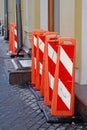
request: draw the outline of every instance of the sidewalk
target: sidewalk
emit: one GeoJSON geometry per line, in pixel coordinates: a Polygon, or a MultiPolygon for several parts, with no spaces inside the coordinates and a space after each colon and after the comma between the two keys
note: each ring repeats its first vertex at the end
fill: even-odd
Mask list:
{"type": "Polygon", "coordinates": [[[7,75],[5,70],[6,68],[5,60],[10,58],[8,54],[8,42],[3,39],[3,37],[0,37],[0,130],[86,130],[87,128],[87,124],[85,123],[77,124],[73,123],[71,124],[67,123],[61,124],[63,123],[47,123],[46,119],[43,112],[41,111],[39,107],[36,99],[29,89],[29,88],[24,85],[23,86],[17,85],[11,85],[9,84],[7,75]]]}

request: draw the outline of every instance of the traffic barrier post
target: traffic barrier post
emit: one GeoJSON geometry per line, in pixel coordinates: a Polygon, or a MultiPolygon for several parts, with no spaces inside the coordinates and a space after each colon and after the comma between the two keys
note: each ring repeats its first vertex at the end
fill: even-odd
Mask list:
{"type": "Polygon", "coordinates": [[[75,49],[76,43],[75,39],[71,38],[60,38],[59,43],[60,45],[58,50],[57,61],[55,72],[55,76],[54,85],[52,101],[51,108],[51,114],[55,116],[73,116],[74,114],[74,103],[75,97],[74,86],[75,70],[75,49]]]}
{"type": "Polygon", "coordinates": [[[36,60],[37,58],[36,65],[36,89],[39,90],[40,90],[41,86],[41,79],[43,67],[43,58],[45,43],[45,36],[48,31],[44,30],[42,32],[37,34],[37,40],[38,42],[37,47],[36,60]]]}
{"type": "Polygon", "coordinates": [[[10,27],[9,38],[9,50],[11,54],[12,55],[16,55],[17,53],[17,34],[16,25],[13,23],[11,23],[9,27],[10,27]]]}
{"type": "MultiPolygon", "coordinates": [[[[41,41],[42,38],[43,39],[44,36],[44,42],[45,44],[43,56],[43,61],[41,62],[40,60],[40,65],[41,65],[40,69],[42,73],[41,76],[41,81],[40,88],[40,92],[41,96],[44,96],[45,91],[44,93],[45,89],[44,91],[45,87],[44,89],[45,84],[44,79],[46,78],[45,75],[45,70],[46,66],[45,68],[46,57],[45,54],[46,56],[46,51],[45,50],[47,49],[46,40],[48,36],[49,38],[54,36],[55,34],[55,38],[58,34],[57,32],[46,32],[45,35],[41,36],[43,37],[39,37],[41,41]]],[[[40,46],[40,48],[41,48],[41,47],[40,46]]]]}
{"type": "Polygon", "coordinates": [[[10,23],[9,28],[9,50],[11,54],[12,52],[12,50],[13,46],[12,48],[13,44],[13,23],[10,23]]]}
{"type": "Polygon", "coordinates": [[[56,34],[53,34],[51,35],[46,36],[46,41],[45,50],[45,54],[44,61],[45,59],[44,72],[44,104],[47,105],[51,105],[53,91],[54,83],[54,78],[56,63],[57,57],[57,53],[59,42],[59,37],[61,37],[56,34]]]}
{"type": "Polygon", "coordinates": [[[36,66],[37,62],[37,60],[36,56],[37,58],[37,53],[38,41],[37,37],[38,33],[40,33],[44,31],[42,30],[33,30],[32,33],[32,69],[31,78],[31,82],[34,86],[36,83],[36,68],[37,64],[36,66]]]}

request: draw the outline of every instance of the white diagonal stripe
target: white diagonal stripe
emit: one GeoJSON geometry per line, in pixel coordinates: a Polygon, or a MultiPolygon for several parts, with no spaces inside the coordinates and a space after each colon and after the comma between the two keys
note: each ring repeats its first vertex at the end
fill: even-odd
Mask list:
{"type": "Polygon", "coordinates": [[[34,44],[37,48],[37,39],[34,35],[34,44]]]}
{"type": "Polygon", "coordinates": [[[39,45],[39,49],[44,53],[44,43],[39,37],[38,39],[39,43],[38,41],[39,45]]]}
{"type": "Polygon", "coordinates": [[[34,68],[36,69],[36,58],[34,58],[34,66],[35,64],[34,68]]]}
{"type": "Polygon", "coordinates": [[[54,78],[49,71],[49,81],[51,89],[53,90],[54,84],[54,78]]]}
{"type": "Polygon", "coordinates": [[[40,64],[40,73],[42,76],[42,70],[43,66],[41,62],[40,64]]]}
{"type": "Polygon", "coordinates": [[[15,48],[17,48],[17,42],[15,40],[14,43],[15,48]]]}
{"type": "Polygon", "coordinates": [[[56,65],[57,56],[57,53],[56,52],[50,45],[49,43],[48,45],[48,55],[52,60],[56,65]]]}
{"type": "Polygon", "coordinates": [[[73,62],[71,60],[62,47],[60,49],[60,60],[67,70],[72,77],[73,64],[73,62]]]}
{"type": "Polygon", "coordinates": [[[17,37],[17,31],[18,30],[14,29],[14,33],[17,37]]]}
{"type": "Polygon", "coordinates": [[[70,110],[71,98],[71,94],[70,93],[60,79],[58,81],[58,94],[62,100],[69,110],[70,110]]]}

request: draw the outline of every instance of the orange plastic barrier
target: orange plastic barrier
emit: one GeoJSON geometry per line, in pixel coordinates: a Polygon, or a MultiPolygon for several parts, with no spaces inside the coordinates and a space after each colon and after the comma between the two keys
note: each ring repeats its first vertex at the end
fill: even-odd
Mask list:
{"type": "Polygon", "coordinates": [[[45,81],[44,83],[45,74],[44,76],[45,72],[45,64],[46,58],[45,54],[46,54],[45,50],[46,50],[44,46],[44,53],[41,54],[41,51],[43,47],[43,42],[46,46],[45,42],[46,43],[47,36],[48,37],[53,37],[51,36],[55,35],[55,37],[59,34],[56,32],[46,32],[44,35],[40,36],[39,37],[39,41],[43,41],[41,46],[41,44],[38,46],[40,46],[39,49],[39,60],[40,68],[41,76],[39,73],[40,85],[39,83],[40,87],[40,92],[41,96],[44,96],[44,85],[45,81]]]}
{"type": "Polygon", "coordinates": [[[75,39],[69,38],[60,38],[59,43],[60,44],[57,57],[57,62],[56,66],[55,75],[54,85],[52,101],[51,108],[51,114],[57,116],[73,116],[74,114],[74,99],[75,95],[74,90],[74,86],[75,70],[75,49],[76,43],[75,39]]]}
{"type": "Polygon", "coordinates": [[[36,66],[38,70],[37,60],[36,56],[37,58],[37,52],[38,42],[37,35],[43,32],[45,30],[33,30],[32,33],[32,68],[31,79],[31,83],[35,85],[36,83],[36,66]]]}
{"type": "Polygon", "coordinates": [[[37,61],[36,74],[36,89],[40,90],[40,93],[42,97],[43,95],[43,87],[41,85],[42,80],[43,76],[43,58],[45,51],[44,53],[45,45],[45,39],[47,38],[44,38],[48,35],[56,34],[56,35],[59,33],[53,32],[43,31],[43,32],[38,34],[38,41],[37,54],[37,58],[36,56],[37,61]]]}
{"type": "Polygon", "coordinates": [[[40,90],[41,86],[41,79],[43,67],[43,58],[45,43],[45,37],[46,33],[47,33],[49,32],[45,30],[43,31],[42,32],[37,34],[37,40],[38,42],[37,47],[36,60],[37,58],[36,65],[36,89],[39,90],[40,90]]]}
{"type": "Polygon", "coordinates": [[[9,50],[12,55],[18,54],[17,53],[17,34],[16,25],[13,23],[11,23],[9,27],[10,27],[9,38],[9,50]]]}
{"type": "Polygon", "coordinates": [[[46,38],[45,52],[45,56],[44,59],[45,57],[44,70],[44,104],[47,105],[51,105],[53,91],[54,83],[54,77],[56,64],[57,60],[56,62],[57,58],[57,53],[59,41],[59,36],[57,34],[53,34],[51,35],[47,35],[46,38]]]}

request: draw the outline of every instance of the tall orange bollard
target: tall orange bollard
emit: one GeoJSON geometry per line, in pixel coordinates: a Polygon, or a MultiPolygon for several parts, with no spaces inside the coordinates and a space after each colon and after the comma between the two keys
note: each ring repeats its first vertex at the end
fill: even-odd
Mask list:
{"type": "Polygon", "coordinates": [[[10,53],[12,53],[12,49],[13,39],[13,24],[12,22],[9,26],[9,49],[10,53]]]}
{"type": "Polygon", "coordinates": [[[12,55],[16,55],[17,53],[17,31],[15,23],[13,26],[13,44],[12,55]]]}
{"type": "Polygon", "coordinates": [[[46,43],[45,47],[46,45],[45,50],[45,58],[44,56],[45,60],[45,65],[44,69],[45,67],[44,72],[45,70],[44,75],[44,104],[47,105],[51,105],[53,91],[54,83],[54,77],[56,64],[57,56],[57,50],[59,42],[59,37],[61,37],[55,34],[52,35],[46,36],[46,43]]]}
{"type": "MultiPolygon", "coordinates": [[[[45,46],[44,47],[44,53],[40,54],[43,47],[44,46],[40,44],[39,51],[40,60],[39,58],[40,66],[40,70],[42,73],[43,74],[39,75],[41,81],[40,84],[40,92],[41,96],[44,96],[44,82],[45,74],[44,76],[45,72],[45,66],[46,56],[45,58],[46,50],[45,52],[46,48],[45,50],[46,46],[45,48],[46,44],[46,38],[47,36],[51,37],[52,35],[56,35],[57,37],[58,33],[56,32],[46,32],[44,35],[40,36],[39,37],[39,41],[44,41],[42,43],[44,42],[45,46]],[[44,39],[45,40],[43,40],[43,39],[44,39]]],[[[40,42],[40,43],[41,43],[42,42],[40,42]]]]}
{"type": "Polygon", "coordinates": [[[32,69],[31,78],[31,82],[34,86],[36,83],[36,66],[39,67],[35,64],[37,64],[37,60],[36,56],[37,58],[37,53],[38,41],[37,37],[38,33],[40,33],[44,31],[45,30],[33,30],[32,33],[32,69]]]}
{"type": "Polygon", "coordinates": [[[60,45],[58,50],[57,61],[55,73],[54,87],[53,91],[53,95],[51,109],[51,114],[57,116],[73,116],[74,114],[74,99],[75,95],[74,90],[74,86],[75,70],[75,46],[76,42],[75,39],[69,38],[60,38],[59,43],[60,45]]]}
{"type": "Polygon", "coordinates": [[[9,38],[9,50],[11,54],[12,55],[16,55],[17,53],[17,34],[16,25],[13,23],[11,23],[9,27],[10,27],[9,38]]]}
{"type": "Polygon", "coordinates": [[[36,89],[39,90],[40,90],[41,83],[41,79],[43,66],[43,58],[45,43],[45,36],[48,31],[45,30],[43,31],[42,32],[37,34],[37,38],[38,42],[37,47],[36,60],[37,58],[36,67],[36,89]]]}

